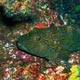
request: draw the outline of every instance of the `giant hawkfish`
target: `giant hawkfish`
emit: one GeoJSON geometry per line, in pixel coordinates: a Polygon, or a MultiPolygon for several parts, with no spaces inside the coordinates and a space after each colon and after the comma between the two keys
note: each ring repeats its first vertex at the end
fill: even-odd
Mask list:
{"type": "Polygon", "coordinates": [[[44,58],[51,61],[51,60],[53,61],[58,60],[62,60],[67,61],[69,57],[70,54],[75,51],[80,50],[80,28],[78,27],[67,26],[63,27],[58,27],[52,26],[48,28],[44,28],[40,29],[35,28],[30,32],[27,34],[20,36],[17,41],[18,48],[29,53],[30,54],[40,57],[44,58]]]}

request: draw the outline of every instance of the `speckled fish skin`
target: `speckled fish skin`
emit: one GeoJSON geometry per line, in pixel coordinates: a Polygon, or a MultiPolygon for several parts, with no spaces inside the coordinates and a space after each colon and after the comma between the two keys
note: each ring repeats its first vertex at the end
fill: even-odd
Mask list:
{"type": "Polygon", "coordinates": [[[37,29],[35,28],[34,30],[27,34],[19,37],[18,39],[18,43],[16,44],[18,44],[18,48],[27,52],[33,55],[45,58],[49,60],[56,60],[60,59],[61,60],[65,60],[65,62],[68,58],[70,53],[72,53],[74,51],[80,50],[80,31],[79,33],[80,28],[78,26],[77,28],[69,26],[67,27],[59,27],[51,26],[50,28],[44,29],[37,29]]]}

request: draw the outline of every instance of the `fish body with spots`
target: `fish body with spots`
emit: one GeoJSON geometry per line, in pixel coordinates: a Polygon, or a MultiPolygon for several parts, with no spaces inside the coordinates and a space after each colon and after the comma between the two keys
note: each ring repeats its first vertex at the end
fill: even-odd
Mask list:
{"type": "Polygon", "coordinates": [[[28,52],[28,53],[36,56],[45,58],[49,60],[58,60],[58,59],[67,61],[70,53],[72,53],[74,51],[80,50],[80,34],[75,27],[70,26],[64,27],[58,27],[52,26],[48,28],[42,28],[40,29],[34,28],[33,31],[32,31],[25,35],[23,35],[19,37],[17,42],[18,48],[24,51],[28,52]]]}

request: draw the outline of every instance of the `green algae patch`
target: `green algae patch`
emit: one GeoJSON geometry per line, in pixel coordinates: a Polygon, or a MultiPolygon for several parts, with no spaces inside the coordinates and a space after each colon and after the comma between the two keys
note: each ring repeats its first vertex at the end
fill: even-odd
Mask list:
{"type": "Polygon", "coordinates": [[[77,5],[75,8],[76,13],[77,12],[80,11],[80,5],[77,5]]]}

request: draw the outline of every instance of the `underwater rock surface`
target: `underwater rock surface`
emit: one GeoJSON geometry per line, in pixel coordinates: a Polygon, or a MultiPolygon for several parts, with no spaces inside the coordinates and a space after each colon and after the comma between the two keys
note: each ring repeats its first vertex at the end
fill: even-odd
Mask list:
{"type": "Polygon", "coordinates": [[[17,45],[18,43],[18,48],[27,52],[31,54],[36,56],[45,58],[49,60],[59,60],[57,59],[65,60],[65,62],[68,58],[70,53],[72,53],[74,51],[80,50],[80,36],[79,27],[76,28],[71,26],[61,27],[50,26],[52,27],[45,29],[37,29],[35,28],[34,30],[29,33],[25,35],[23,35],[18,38],[18,42],[17,45]]]}
{"type": "Polygon", "coordinates": [[[4,14],[7,18],[12,18],[13,21],[24,21],[28,19],[31,15],[31,11],[28,6],[28,3],[30,6],[30,1],[26,0],[21,0],[23,1],[19,0],[2,0],[4,1],[4,5],[1,6],[3,6],[3,10],[4,14]]]}

